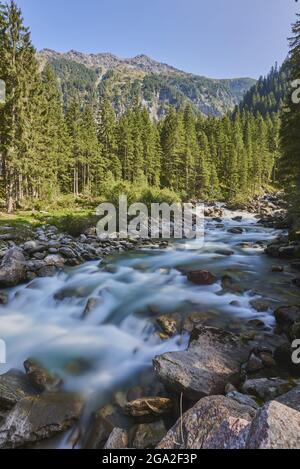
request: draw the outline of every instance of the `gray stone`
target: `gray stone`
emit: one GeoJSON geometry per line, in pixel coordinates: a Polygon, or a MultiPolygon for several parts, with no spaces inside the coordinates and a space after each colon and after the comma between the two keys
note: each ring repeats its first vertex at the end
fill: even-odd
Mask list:
{"type": "Polygon", "coordinates": [[[127,431],[123,429],[119,428],[115,428],[110,435],[108,440],[103,449],[110,450],[123,449],[127,449],[129,446],[129,436],[127,431]]]}
{"type": "Polygon", "coordinates": [[[253,395],[260,399],[264,401],[273,399],[281,395],[286,393],[294,387],[296,383],[278,378],[261,378],[259,379],[254,379],[248,380],[243,384],[242,389],[244,393],[253,395]]]}
{"type": "Polygon", "coordinates": [[[26,397],[18,402],[14,408],[12,409],[3,422],[0,427],[0,448],[3,449],[17,448],[53,437],[57,434],[65,431],[71,427],[76,421],[79,418],[83,404],[82,400],[78,395],[54,393],[56,394],[43,394],[39,396],[26,397]]]}
{"type": "Polygon", "coordinates": [[[295,339],[300,338],[300,305],[295,305],[293,306],[285,306],[279,308],[274,312],[278,328],[278,332],[283,332],[287,334],[290,339],[295,339]]]}
{"type": "Polygon", "coordinates": [[[243,394],[236,391],[231,391],[225,396],[232,399],[243,405],[244,405],[257,409],[259,408],[259,406],[255,400],[254,399],[254,398],[248,395],[243,394]]]}
{"type": "Polygon", "coordinates": [[[216,284],[217,280],[216,276],[209,272],[204,270],[196,270],[198,271],[194,271],[188,272],[187,277],[190,282],[195,284],[198,285],[204,285],[202,286],[216,284]]]}
{"type": "Polygon", "coordinates": [[[252,424],[247,440],[246,448],[253,449],[300,449],[300,412],[289,407],[279,402],[271,401],[259,410],[252,424]]]}
{"type": "Polygon", "coordinates": [[[157,449],[182,449],[186,450],[205,449],[243,449],[245,448],[251,423],[255,415],[255,410],[251,407],[242,405],[235,400],[222,396],[212,396],[200,400],[194,407],[184,414],[157,447],[157,449]]]}
{"type": "Polygon", "coordinates": [[[276,401],[279,402],[284,405],[300,412],[300,385],[299,385],[287,393],[277,398],[276,401]]]}
{"type": "Polygon", "coordinates": [[[17,370],[12,370],[7,373],[1,376],[0,377],[0,410],[3,411],[10,410],[18,402],[25,397],[36,394],[30,383],[27,376],[23,373],[17,370]]]}
{"type": "Polygon", "coordinates": [[[26,281],[26,263],[25,258],[23,254],[18,248],[12,248],[7,251],[2,260],[0,271],[0,288],[13,287],[25,281],[26,281]]]}
{"type": "Polygon", "coordinates": [[[187,351],[170,353],[165,354],[154,359],[154,368],[160,380],[169,387],[179,393],[184,393],[184,395],[194,400],[207,396],[220,394],[224,393],[225,387],[228,382],[238,381],[241,365],[246,362],[249,355],[249,348],[242,343],[239,337],[223,330],[210,327],[206,327],[198,326],[192,333],[189,347],[187,351]]]}
{"type": "Polygon", "coordinates": [[[101,449],[105,444],[114,429],[114,428],[129,429],[131,424],[131,420],[123,414],[123,413],[117,406],[111,405],[107,405],[94,413],[89,436],[87,441],[86,448],[91,449],[101,449]]]}
{"type": "Polygon", "coordinates": [[[27,252],[32,255],[33,254],[45,251],[46,247],[47,247],[45,243],[33,240],[34,241],[29,241],[24,244],[24,250],[27,252]]]}
{"type": "Polygon", "coordinates": [[[69,259],[77,258],[75,253],[71,248],[67,247],[63,247],[59,249],[59,253],[63,255],[65,257],[69,259]]]}
{"type": "Polygon", "coordinates": [[[141,450],[144,449],[154,449],[156,446],[162,439],[166,434],[167,430],[163,421],[156,422],[150,423],[145,423],[137,426],[135,430],[135,435],[133,441],[133,448],[141,450]]]}

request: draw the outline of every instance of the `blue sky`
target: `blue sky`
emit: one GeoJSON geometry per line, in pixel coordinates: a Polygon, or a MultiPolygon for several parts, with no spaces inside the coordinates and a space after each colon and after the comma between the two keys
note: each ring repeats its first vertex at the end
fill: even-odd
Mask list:
{"type": "Polygon", "coordinates": [[[275,61],[282,62],[287,55],[288,47],[287,38],[290,34],[290,24],[294,21],[296,11],[300,12],[300,4],[292,0],[84,0],[16,0],[22,10],[26,24],[30,26],[34,44],[38,49],[47,48],[63,51],[74,49],[84,52],[111,52],[121,57],[131,57],[142,53],[186,71],[217,78],[248,76],[256,78],[262,74],[266,74],[275,61]]]}

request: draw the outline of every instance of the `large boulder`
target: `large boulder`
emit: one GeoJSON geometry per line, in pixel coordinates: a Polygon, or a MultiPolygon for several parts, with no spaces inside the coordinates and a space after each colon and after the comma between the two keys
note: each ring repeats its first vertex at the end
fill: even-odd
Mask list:
{"type": "Polygon", "coordinates": [[[65,431],[71,427],[76,421],[79,418],[83,404],[82,400],[78,395],[54,393],[56,394],[45,394],[38,396],[34,396],[26,397],[18,402],[8,415],[0,427],[0,449],[18,448],[53,437],[57,434],[65,431]]]}
{"type": "Polygon", "coordinates": [[[241,365],[246,362],[249,355],[249,348],[243,344],[239,337],[223,330],[211,327],[204,327],[198,326],[192,333],[189,347],[187,351],[170,353],[167,353],[154,359],[154,368],[159,378],[165,385],[179,393],[183,393],[187,397],[193,400],[198,400],[205,396],[223,394],[227,383],[238,381],[241,365]]]}
{"type": "Polygon", "coordinates": [[[27,277],[26,274],[26,261],[22,251],[16,248],[10,248],[6,253],[3,258],[0,269],[0,288],[14,287],[20,283],[25,282],[27,277]]]}
{"type": "Polygon", "coordinates": [[[212,396],[200,400],[196,405],[183,415],[157,447],[159,449],[183,449],[187,450],[204,449],[243,449],[245,448],[251,423],[255,415],[255,410],[251,407],[239,404],[237,401],[223,396],[212,396]]]}
{"type": "Polygon", "coordinates": [[[271,401],[259,410],[252,424],[247,440],[247,448],[252,449],[300,449],[300,412],[277,401],[271,401]]]}
{"type": "Polygon", "coordinates": [[[6,411],[12,409],[19,401],[28,396],[34,395],[36,393],[31,386],[28,377],[23,373],[17,370],[12,370],[7,373],[1,376],[0,377],[0,411],[6,411]]]}

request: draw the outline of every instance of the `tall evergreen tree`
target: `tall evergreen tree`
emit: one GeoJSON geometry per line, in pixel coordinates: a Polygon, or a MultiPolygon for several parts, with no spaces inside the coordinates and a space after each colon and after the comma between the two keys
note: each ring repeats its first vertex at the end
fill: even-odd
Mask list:
{"type": "MultiPolygon", "coordinates": [[[[283,156],[281,163],[281,176],[286,189],[289,193],[291,197],[293,205],[293,210],[296,216],[298,227],[300,224],[300,209],[300,143],[300,113],[299,90],[297,94],[296,89],[291,89],[288,97],[287,102],[282,114],[282,122],[281,137],[283,156]]],[[[292,26],[293,36],[290,40],[290,54],[289,63],[291,75],[291,80],[299,80],[300,76],[300,16],[298,13],[296,23],[292,26]]]]}

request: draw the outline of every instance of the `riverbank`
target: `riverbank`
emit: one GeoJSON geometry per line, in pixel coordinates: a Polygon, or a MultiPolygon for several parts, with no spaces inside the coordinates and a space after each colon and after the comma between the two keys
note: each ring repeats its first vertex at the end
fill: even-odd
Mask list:
{"type": "MultiPolygon", "coordinates": [[[[299,447],[299,367],[292,362],[291,341],[299,336],[299,291],[295,281],[297,250],[285,257],[274,258],[263,253],[288,224],[282,205],[265,198],[260,204],[259,213],[233,212],[218,205],[206,208],[206,241],[204,246],[197,245],[197,240],[183,247],[181,243],[153,247],[148,245],[132,246],[113,246],[103,259],[99,251],[94,260],[72,268],[63,252],[49,252],[49,244],[63,235],[50,228],[38,229],[36,238],[25,242],[43,244],[43,250],[27,254],[25,243],[17,244],[27,263],[42,262],[49,256],[60,256],[66,261],[48,276],[26,277],[25,284],[5,289],[6,303],[1,309],[2,334],[7,344],[8,362],[0,379],[0,410],[3,417],[0,428],[0,447],[22,447],[36,444],[44,447],[109,448],[198,448],[299,447]],[[44,258],[36,259],[41,252],[44,258]]],[[[67,237],[69,244],[54,249],[69,248],[76,251],[84,238],[67,237]]],[[[86,233],[87,243],[94,242],[93,234],[86,233]]]]}

